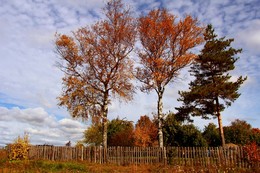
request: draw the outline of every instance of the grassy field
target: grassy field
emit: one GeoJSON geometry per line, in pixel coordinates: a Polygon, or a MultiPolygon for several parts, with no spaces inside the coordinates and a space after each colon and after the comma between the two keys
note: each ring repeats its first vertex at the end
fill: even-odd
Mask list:
{"type": "Polygon", "coordinates": [[[64,162],[59,162],[38,160],[16,161],[9,161],[6,153],[4,150],[0,150],[0,173],[21,173],[19,172],[28,173],[50,173],[48,172],[57,173],[149,173],[147,172],[155,173],[176,173],[181,172],[206,173],[238,173],[236,172],[245,173],[260,172],[260,169],[256,170],[248,169],[234,168],[212,167],[184,167],[176,166],[152,165],[130,165],[120,166],[112,164],[97,164],[85,162],[76,161],[64,162]]]}
{"type": "Polygon", "coordinates": [[[206,167],[183,167],[175,166],[153,165],[135,165],[119,166],[111,164],[95,164],[84,162],[63,162],[41,161],[42,160],[34,161],[5,161],[1,160],[0,165],[0,173],[7,173],[11,172],[14,173],[19,172],[34,173],[47,173],[51,172],[56,173],[144,173],[148,172],[155,173],[171,173],[186,172],[201,173],[205,172],[210,173],[235,173],[239,172],[244,173],[249,173],[256,172],[260,171],[259,169],[257,170],[233,168],[228,168],[206,167]]]}

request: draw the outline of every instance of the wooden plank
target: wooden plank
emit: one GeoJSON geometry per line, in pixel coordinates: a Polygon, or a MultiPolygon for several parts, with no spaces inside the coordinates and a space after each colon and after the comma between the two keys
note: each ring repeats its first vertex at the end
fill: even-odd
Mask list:
{"type": "Polygon", "coordinates": [[[229,151],[230,149],[230,158],[229,156],[230,160],[230,166],[233,167],[234,167],[235,163],[234,165],[234,148],[230,148],[229,151]]]}
{"type": "Polygon", "coordinates": [[[201,147],[202,151],[203,165],[205,168],[207,165],[207,149],[205,147],[201,147]]]}
{"type": "Polygon", "coordinates": [[[185,157],[184,156],[185,159],[185,165],[188,166],[189,165],[188,160],[188,147],[184,147],[184,151],[185,155],[184,153],[185,157]]]}
{"type": "Polygon", "coordinates": [[[229,148],[225,148],[224,151],[225,152],[225,156],[226,166],[229,167],[230,165],[230,158],[229,160],[230,156],[230,149],[229,148]]]}
{"type": "Polygon", "coordinates": [[[135,147],[131,147],[132,155],[132,164],[135,164],[135,153],[134,150],[135,152],[135,147]]]}
{"type": "Polygon", "coordinates": [[[190,147],[187,147],[187,162],[190,167],[191,165],[191,155],[190,150],[191,152],[190,147]]]}
{"type": "Polygon", "coordinates": [[[210,160],[209,152],[210,152],[208,147],[203,148],[205,149],[204,158],[205,156],[205,165],[208,167],[210,164],[209,158],[210,160]]]}
{"type": "Polygon", "coordinates": [[[201,147],[201,151],[202,161],[203,166],[206,167],[206,148],[205,147],[201,147]]]}
{"type": "Polygon", "coordinates": [[[216,156],[216,165],[220,165],[220,159],[219,148],[217,146],[216,151],[217,155],[216,156]]]}
{"type": "Polygon", "coordinates": [[[241,155],[242,149],[240,146],[238,150],[239,150],[238,161],[239,159],[239,167],[242,168],[243,164],[242,153],[241,155]]]}
{"type": "Polygon", "coordinates": [[[81,161],[85,160],[84,159],[84,148],[85,147],[81,146],[81,161]]]}
{"type": "Polygon", "coordinates": [[[234,153],[234,157],[235,167],[238,167],[238,147],[236,147],[234,153]]]}
{"type": "Polygon", "coordinates": [[[136,153],[137,148],[135,146],[134,149],[134,163],[137,165],[138,164],[137,159],[137,151],[136,153]]]}
{"type": "Polygon", "coordinates": [[[196,149],[196,159],[197,157],[196,161],[197,165],[195,166],[200,166],[201,163],[200,156],[201,158],[200,153],[200,149],[198,146],[196,149]]]}
{"type": "Polygon", "coordinates": [[[189,161],[190,159],[190,164],[193,168],[194,162],[192,161],[194,161],[193,157],[194,159],[194,155],[192,154],[194,154],[193,149],[195,147],[190,147],[190,156],[189,161]]]}
{"type": "Polygon", "coordinates": [[[210,162],[209,163],[210,165],[214,165],[214,158],[215,152],[214,154],[215,150],[211,147],[209,147],[209,156],[210,162]]]}

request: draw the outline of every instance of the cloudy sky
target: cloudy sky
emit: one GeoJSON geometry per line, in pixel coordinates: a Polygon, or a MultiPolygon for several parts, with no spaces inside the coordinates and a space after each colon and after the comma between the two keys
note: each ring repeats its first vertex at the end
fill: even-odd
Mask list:
{"type": "MultiPolygon", "coordinates": [[[[11,142],[19,135],[23,135],[25,131],[30,134],[31,144],[46,144],[63,145],[70,140],[74,143],[82,138],[82,133],[91,123],[72,119],[65,109],[57,106],[57,98],[61,92],[62,85],[61,80],[63,73],[54,65],[58,58],[54,51],[54,38],[55,32],[68,34],[80,27],[89,25],[102,18],[102,9],[106,0],[0,0],[0,107],[0,147],[11,142]]],[[[213,24],[217,35],[236,39],[232,46],[236,48],[244,48],[236,65],[236,69],[231,74],[235,77],[242,75],[249,77],[240,90],[242,94],[234,104],[223,112],[223,125],[229,125],[231,121],[237,118],[245,120],[254,127],[260,128],[260,94],[259,90],[260,86],[259,72],[260,68],[260,0],[213,0],[209,1],[201,0],[126,0],[122,1],[131,6],[136,16],[147,13],[151,9],[159,7],[165,7],[172,13],[182,18],[187,14],[197,17],[202,25],[213,24]]],[[[152,112],[156,112],[156,104],[157,98],[154,92],[148,95],[137,91],[134,100],[127,104],[114,101],[109,108],[109,118],[121,117],[136,122],[140,116],[146,114],[152,117],[152,112]]],[[[177,101],[179,89],[187,89],[190,78],[184,70],[173,84],[167,88],[164,98],[164,112],[175,111],[174,107],[181,105],[177,101]]],[[[210,122],[216,123],[216,119],[208,121],[196,119],[195,124],[201,129],[210,122]]]]}

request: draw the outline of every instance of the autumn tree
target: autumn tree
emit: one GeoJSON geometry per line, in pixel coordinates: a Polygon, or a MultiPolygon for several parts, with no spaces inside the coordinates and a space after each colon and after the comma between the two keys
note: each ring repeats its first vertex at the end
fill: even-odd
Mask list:
{"type": "MultiPolygon", "coordinates": [[[[134,144],[134,126],[132,122],[130,121],[125,120],[117,118],[110,121],[108,121],[108,134],[107,132],[108,140],[108,146],[133,146],[134,144]]],[[[102,143],[102,127],[100,123],[94,123],[84,131],[84,140],[83,142],[91,146],[100,146],[102,143]]]]}
{"type": "Polygon", "coordinates": [[[117,118],[112,120],[108,123],[108,146],[133,146],[134,144],[134,126],[132,121],[129,121],[122,119],[117,118]]]}
{"type": "Polygon", "coordinates": [[[137,67],[136,74],[137,79],[143,83],[140,91],[149,92],[152,90],[156,91],[158,98],[158,102],[157,106],[159,125],[158,123],[159,146],[163,148],[163,134],[162,130],[163,110],[163,105],[162,100],[165,88],[165,86],[173,80],[173,78],[177,76],[179,71],[191,62],[197,56],[190,51],[190,50],[203,41],[201,34],[203,29],[198,24],[197,20],[188,15],[182,20],[176,20],[177,17],[171,14],[165,9],[158,9],[156,10],[152,10],[145,16],[139,18],[138,30],[140,39],[141,47],[138,52],[140,60],[140,66],[137,67]]]}
{"type": "Polygon", "coordinates": [[[222,119],[221,113],[225,108],[225,106],[229,106],[241,95],[237,92],[241,85],[246,79],[241,76],[236,80],[231,80],[231,76],[228,72],[235,68],[235,62],[239,59],[234,56],[242,51],[239,49],[235,49],[231,47],[231,43],[235,40],[233,39],[217,38],[217,37],[212,26],[208,25],[204,34],[204,38],[206,42],[199,56],[195,61],[190,71],[191,75],[195,77],[194,81],[190,82],[189,86],[189,91],[185,91],[179,92],[180,96],[178,100],[183,102],[183,106],[176,108],[179,112],[178,114],[186,117],[190,114],[193,116],[202,116],[202,118],[208,119],[210,115],[218,118],[219,129],[219,133],[221,138],[222,146],[226,145],[225,144],[224,131],[223,132],[222,119]]]}
{"type": "Polygon", "coordinates": [[[59,98],[60,102],[58,105],[65,106],[73,117],[80,117],[87,120],[90,117],[95,120],[101,119],[103,130],[103,146],[107,147],[107,124],[108,106],[111,101],[111,96],[117,96],[125,100],[131,100],[134,88],[131,82],[133,77],[132,73],[133,65],[132,61],[129,57],[130,52],[132,51],[135,43],[136,28],[135,21],[131,16],[130,10],[125,7],[121,0],[111,0],[106,5],[104,9],[105,19],[97,22],[93,25],[81,28],[74,32],[72,36],[57,34],[56,43],[56,48],[57,52],[61,58],[59,65],[60,69],[66,74],[63,78],[63,92],[59,98]]]}
{"type": "Polygon", "coordinates": [[[157,142],[157,138],[158,130],[155,123],[151,121],[149,117],[145,115],[143,116],[141,116],[139,120],[137,122],[135,127],[134,136],[135,142],[135,146],[140,146],[144,147],[151,146],[156,146],[157,142]]]}
{"type": "Polygon", "coordinates": [[[237,120],[232,121],[230,126],[224,127],[225,131],[225,138],[228,144],[229,143],[233,143],[239,145],[245,145],[250,143],[254,141],[255,142],[252,137],[253,137],[253,133],[254,133],[250,124],[243,120],[235,119],[237,120]]]}
{"type": "Polygon", "coordinates": [[[260,146],[260,129],[258,128],[252,128],[250,137],[251,141],[255,141],[258,146],[260,146]]]}
{"type": "Polygon", "coordinates": [[[99,123],[93,123],[92,125],[87,128],[84,132],[84,138],[83,142],[87,144],[87,145],[94,146],[100,146],[102,143],[102,125],[99,123]]]}

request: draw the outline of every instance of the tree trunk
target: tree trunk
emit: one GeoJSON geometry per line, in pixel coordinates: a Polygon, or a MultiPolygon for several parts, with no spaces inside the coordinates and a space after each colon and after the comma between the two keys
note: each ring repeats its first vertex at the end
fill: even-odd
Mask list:
{"type": "Polygon", "coordinates": [[[226,146],[225,145],[225,140],[223,127],[222,122],[222,117],[220,113],[218,113],[217,117],[218,117],[219,131],[221,139],[222,147],[226,146]]]}
{"type": "Polygon", "coordinates": [[[158,112],[158,129],[159,143],[159,147],[163,148],[161,147],[165,146],[163,144],[163,131],[162,127],[163,123],[162,120],[163,122],[163,113],[162,115],[163,108],[163,104],[162,100],[163,94],[163,89],[161,92],[159,89],[158,94],[158,108],[157,106],[158,112]]]}
{"type": "Polygon", "coordinates": [[[107,122],[108,106],[108,93],[107,91],[104,95],[103,107],[102,112],[103,110],[102,114],[103,112],[102,119],[103,135],[103,146],[106,150],[107,146],[107,129],[108,127],[107,122]]]}
{"type": "Polygon", "coordinates": [[[222,147],[226,146],[225,145],[225,140],[223,126],[222,121],[222,117],[220,113],[219,106],[219,101],[217,96],[216,101],[217,111],[217,115],[219,127],[219,135],[220,133],[222,147]]]}
{"type": "Polygon", "coordinates": [[[107,148],[107,111],[105,112],[103,112],[102,124],[103,128],[103,147],[106,148],[107,148]]]}

